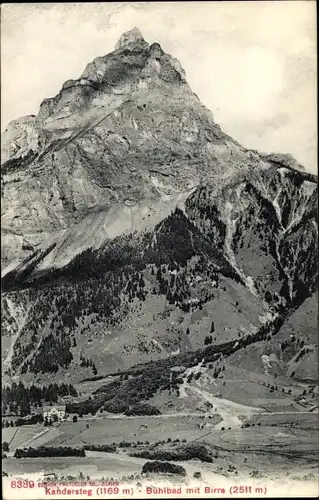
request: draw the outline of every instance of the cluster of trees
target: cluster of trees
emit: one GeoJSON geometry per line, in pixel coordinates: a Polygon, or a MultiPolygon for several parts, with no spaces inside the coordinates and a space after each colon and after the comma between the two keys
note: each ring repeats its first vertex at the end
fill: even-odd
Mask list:
{"type": "Polygon", "coordinates": [[[2,420],[2,428],[14,427],[15,425],[13,420],[9,421],[10,420],[2,420]]]}
{"type": "Polygon", "coordinates": [[[311,348],[302,347],[301,351],[300,351],[295,360],[295,364],[296,363],[309,352],[313,351],[312,350],[311,348]]]}
{"type": "Polygon", "coordinates": [[[42,414],[38,414],[34,415],[30,416],[32,417],[24,418],[17,418],[15,421],[11,420],[12,421],[6,420],[2,420],[2,428],[13,427],[18,427],[26,425],[32,425],[43,422],[43,418],[42,414]]]}
{"type": "Polygon", "coordinates": [[[43,338],[41,343],[31,361],[24,364],[25,371],[36,373],[42,372],[43,373],[56,373],[60,367],[67,368],[71,363],[73,359],[73,356],[70,350],[71,346],[70,338],[68,335],[60,336],[56,333],[51,332],[49,335],[43,338]]]}
{"type": "Polygon", "coordinates": [[[143,465],[142,470],[142,474],[155,473],[166,473],[179,475],[184,476],[186,476],[186,470],[181,466],[167,462],[158,461],[155,461],[151,462],[147,462],[143,465]]]}
{"type": "Polygon", "coordinates": [[[5,452],[9,452],[9,443],[7,442],[3,442],[2,445],[2,451],[5,452]]]}
{"type": "Polygon", "coordinates": [[[138,403],[130,407],[125,411],[125,415],[129,416],[138,415],[159,415],[161,414],[160,410],[156,407],[146,403],[138,403]]]}
{"type": "Polygon", "coordinates": [[[77,457],[85,457],[85,452],[83,448],[61,447],[47,447],[44,446],[36,448],[30,448],[32,447],[21,449],[16,449],[14,457],[19,459],[28,457],[32,458],[45,457],[68,457],[72,456],[77,457]]]}
{"type": "Polygon", "coordinates": [[[43,417],[42,413],[38,413],[27,418],[20,418],[16,419],[15,424],[15,426],[31,425],[44,422],[43,421],[43,417]]]}
{"type": "MultiPolygon", "coordinates": [[[[263,381],[262,384],[264,386],[270,389],[270,392],[274,392],[275,390],[277,391],[281,390],[281,392],[286,392],[285,388],[283,388],[279,389],[277,385],[272,385],[263,381]]],[[[288,389],[287,392],[289,394],[293,393],[292,392],[291,389],[288,389]]],[[[275,379],[277,375],[275,373],[275,379]]],[[[290,375],[293,376],[293,374],[290,375]]]]}
{"type": "Polygon", "coordinates": [[[177,449],[171,450],[164,449],[160,450],[144,450],[132,453],[131,456],[153,460],[180,461],[184,461],[193,460],[197,459],[203,462],[209,463],[213,463],[213,455],[211,450],[207,445],[192,443],[185,445],[180,445],[177,449]]]}
{"type": "Polygon", "coordinates": [[[128,401],[123,401],[119,398],[118,397],[106,402],[103,407],[105,411],[112,413],[118,414],[125,413],[130,410],[130,405],[128,401]]]}
{"type": "Polygon", "coordinates": [[[91,367],[94,375],[97,375],[97,369],[95,363],[91,360],[93,359],[88,359],[81,355],[80,356],[80,366],[83,367],[91,367]]]}
{"type": "Polygon", "coordinates": [[[214,378],[218,378],[218,377],[222,370],[224,371],[225,369],[225,367],[224,364],[222,368],[220,367],[215,368],[213,375],[214,378]]]}
{"type": "Polygon", "coordinates": [[[165,364],[173,366],[174,359],[164,360],[164,364],[151,363],[145,367],[141,374],[136,373],[133,377],[122,381],[116,380],[97,389],[93,394],[93,396],[84,401],[76,403],[71,403],[67,405],[67,413],[77,413],[82,416],[90,413],[94,415],[102,405],[104,410],[112,413],[139,412],[134,414],[158,414],[158,410],[151,406],[139,403],[152,397],[160,387],[168,386],[170,382],[170,371],[165,364]],[[147,413],[140,413],[143,411],[147,413]]]}
{"type": "Polygon", "coordinates": [[[120,379],[116,379],[111,382],[108,383],[103,385],[97,389],[95,391],[93,394],[103,393],[107,393],[111,395],[111,397],[114,397],[116,395],[117,391],[117,390],[121,385],[121,377],[122,379],[124,378],[122,374],[120,375],[120,379]]]}
{"type": "Polygon", "coordinates": [[[36,386],[33,384],[27,388],[21,381],[17,384],[14,382],[9,386],[4,387],[2,393],[2,414],[5,414],[8,409],[11,415],[12,414],[23,416],[30,414],[31,409],[31,405],[36,406],[42,406],[42,402],[58,402],[59,397],[70,396],[76,397],[78,395],[76,389],[70,384],[61,383],[61,384],[54,383],[47,386],[36,386]]]}
{"type": "Polygon", "coordinates": [[[88,414],[95,415],[99,409],[103,404],[104,398],[101,394],[94,397],[90,397],[86,400],[79,402],[74,402],[66,404],[66,412],[70,414],[71,413],[75,413],[81,417],[88,414]]]}

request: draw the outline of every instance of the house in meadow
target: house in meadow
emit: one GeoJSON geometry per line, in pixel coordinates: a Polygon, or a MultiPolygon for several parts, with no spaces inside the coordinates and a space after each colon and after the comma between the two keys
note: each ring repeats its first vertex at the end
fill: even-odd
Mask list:
{"type": "Polygon", "coordinates": [[[65,418],[66,414],[66,406],[66,404],[62,405],[43,406],[43,416],[44,420],[45,418],[53,420],[57,418],[58,420],[62,420],[65,418]]]}

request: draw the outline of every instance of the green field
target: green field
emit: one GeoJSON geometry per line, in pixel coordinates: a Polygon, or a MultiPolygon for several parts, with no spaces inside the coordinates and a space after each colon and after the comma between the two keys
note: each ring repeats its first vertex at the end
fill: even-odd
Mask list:
{"type": "MultiPolygon", "coordinates": [[[[157,441],[170,439],[185,439],[189,440],[202,437],[207,432],[207,428],[199,429],[199,425],[203,423],[203,419],[199,417],[185,416],[178,416],[154,418],[152,417],[132,418],[128,419],[124,418],[102,418],[95,420],[80,420],[77,422],[62,422],[49,429],[43,434],[26,445],[36,447],[44,445],[49,446],[57,446],[61,445],[70,446],[82,446],[85,444],[110,444],[114,442],[118,443],[123,440],[131,442],[146,441],[153,443],[157,441]]],[[[14,448],[21,446],[31,438],[45,429],[40,425],[24,426],[18,429],[17,434],[14,440],[14,448]]],[[[207,421],[212,425],[217,424],[220,420],[219,415],[214,415],[207,421]]],[[[3,440],[8,440],[8,432],[3,435],[3,440]]],[[[3,429],[6,431],[12,429],[3,429]]]]}
{"type": "Polygon", "coordinates": [[[16,433],[18,429],[14,427],[9,427],[7,428],[3,428],[2,431],[2,442],[6,442],[11,443],[12,440],[16,433]]]}
{"type": "MultiPolygon", "coordinates": [[[[39,424],[35,424],[37,425],[27,426],[23,426],[16,428],[16,433],[11,443],[10,448],[10,449],[14,449],[24,445],[26,443],[39,433],[44,430],[44,429],[43,425],[39,424]]],[[[28,444],[25,445],[28,446],[28,444]]]]}
{"type": "MultiPolygon", "coordinates": [[[[4,459],[2,463],[3,469],[6,472],[13,475],[38,473],[40,479],[41,473],[54,473],[58,475],[67,475],[78,476],[80,472],[91,477],[98,475],[98,477],[112,477],[114,478],[136,473],[140,473],[142,466],[139,462],[129,461],[125,462],[119,459],[115,456],[103,457],[102,456],[96,457],[86,456],[88,457],[69,457],[31,458],[26,458],[22,460],[12,459],[4,459]]],[[[142,465],[145,460],[141,460],[142,465]]]]}
{"type": "MultiPolygon", "coordinates": [[[[118,419],[101,419],[91,423],[87,422],[90,426],[88,430],[86,427],[86,422],[82,421],[75,424],[67,422],[61,424],[59,430],[61,434],[47,444],[57,445],[62,442],[70,446],[74,446],[86,444],[110,444],[114,442],[118,443],[123,440],[132,442],[143,441],[153,442],[170,438],[173,439],[188,439],[199,437],[205,434],[205,429],[200,430],[196,427],[203,421],[198,417],[175,417],[167,418],[144,418],[118,419]]],[[[217,424],[219,419],[218,415],[215,419],[217,424]]]]}
{"type": "Polygon", "coordinates": [[[273,414],[269,413],[260,415],[251,415],[250,423],[256,423],[260,422],[264,426],[274,426],[283,427],[281,426],[296,427],[302,429],[318,429],[318,414],[314,413],[309,413],[295,412],[297,413],[277,414],[273,414]]]}
{"type": "Polygon", "coordinates": [[[294,445],[296,443],[309,441],[310,435],[307,431],[292,432],[292,430],[287,428],[283,429],[275,429],[272,427],[263,427],[234,430],[229,431],[220,437],[224,442],[233,444],[258,446],[261,444],[265,446],[275,445],[279,444],[284,446],[285,445],[290,444],[294,445]]]}

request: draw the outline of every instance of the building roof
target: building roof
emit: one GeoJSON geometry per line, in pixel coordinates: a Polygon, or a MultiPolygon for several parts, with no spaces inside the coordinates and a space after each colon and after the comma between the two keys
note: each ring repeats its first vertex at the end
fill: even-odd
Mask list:
{"type": "Polygon", "coordinates": [[[49,412],[53,410],[53,409],[57,411],[64,411],[66,410],[66,406],[65,404],[63,405],[51,405],[53,406],[47,405],[43,406],[43,411],[45,412],[49,412]]]}

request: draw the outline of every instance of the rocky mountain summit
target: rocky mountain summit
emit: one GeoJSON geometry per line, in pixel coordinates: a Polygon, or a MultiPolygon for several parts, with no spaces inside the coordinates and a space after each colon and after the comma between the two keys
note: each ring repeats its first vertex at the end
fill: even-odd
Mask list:
{"type": "Polygon", "coordinates": [[[5,366],[8,374],[47,376],[53,372],[62,377],[82,378],[92,368],[101,374],[153,359],[164,359],[213,344],[264,341],[278,330],[287,317],[315,292],[317,284],[317,197],[316,178],[304,170],[290,155],[262,153],[245,148],[223,132],[189,86],[180,62],[164,52],[158,43],[148,44],[135,28],[121,36],[113,52],[88,64],[78,80],[68,80],[56,96],[42,101],[38,115],[12,121],[4,133],[2,143],[2,192],[3,332],[8,342],[5,352],[5,366]],[[83,352],[95,363],[83,363],[83,352]]]}
{"type": "Polygon", "coordinates": [[[44,243],[56,241],[76,239],[74,248],[69,251],[65,248],[58,259],[64,263],[86,245],[74,232],[77,224],[81,234],[94,226],[98,227],[98,233],[90,231],[90,242],[98,245],[107,237],[112,237],[124,230],[134,230],[140,223],[140,215],[146,213],[157,222],[157,202],[160,202],[160,219],[163,211],[163,201],[168,205],[167,212],[195,186],[210,179],[218,179],[219,184],[226,178],[251,167],[261,169],[268,167],[272,159],[245,149],[225,134],[214,121],[212,113],[202,105],[185,80],[185,74],[179,61],[166,54],[157,42],[149,45],[136,28],[122,36],[111,54],[97,58],[86,67],[79,79],[66,81],[57,96],[43,100],[37,116],[31,116],[11,122],[2,137],[2,186],[3,200],[2,217],[3,239],[2,259],[8,264],[15,259],[26,257],[44,243]]]}
{"type": "Polygon", "coordinates": [[[14,257],[26,256],[30,250],[58,232],[68,229],[92,214],[104,212],[105,237],[115,230],[108,221],[110,209],[124,213],[125,219],[131,210],[126,208],[142,202],[152,204],[162,198],[175,196],[199,182],[203,166],[212,155],[211,142],[220,143],[225,136],[214,123],[211,113],[203,107],[186,82],[180,63],[165,53],[158,44],[148,45],[135,29],[121,37],[113,53],[90,62],[79,79],[66,81],[57,97],[43,100],[37,116],[15,121],[10,124],[3,137],[3,209],[2,224],[5,232],[3,256],[8,262],[14,257]]]}

